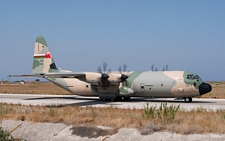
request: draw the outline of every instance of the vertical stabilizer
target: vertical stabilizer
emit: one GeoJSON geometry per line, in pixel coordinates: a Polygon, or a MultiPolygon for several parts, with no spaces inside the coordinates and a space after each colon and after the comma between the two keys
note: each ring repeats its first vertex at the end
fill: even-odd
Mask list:
{"type": "Polygon", "coordinates": [[[44,37],[40,36],[39,35],[36,39],[34,50],[33,63],[32,73],[36,74],[38,73],[42,73],[57,72],[58,70],[50,52],[47,44],[44,37]]]}

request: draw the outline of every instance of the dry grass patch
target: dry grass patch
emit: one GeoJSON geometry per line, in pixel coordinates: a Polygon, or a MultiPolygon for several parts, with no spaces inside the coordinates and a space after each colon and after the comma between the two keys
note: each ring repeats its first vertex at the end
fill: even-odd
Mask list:
{"type": "Polygon", "coordinates": [[[184,134],[197,133],[215,133],[224,134],[225,132],[225,127],[224,129],[225,124],[225,120],[224,116],[225,114],[225,110],[219,109],[221,110],[214,111],[216,112],[210,111],[209,112],[205,111],[194,110],[187,112],[180,112],[177,117],[174,121],[175,124],[178,124],[173,128],[175,132],[179,132],[184,134]],[[181,123],[183,124],[180,124],[181,123]]]}
{"type": "Polygon", "coordinates": [[[5,105],[2,105],[0,110],[2,110],[1,115],[1,119],[25,120],[27,121],[34,122],[51,122],[56,123],[61,122],[67,124],[79,124],[96,125],[109,126],[114,128],[127,127],[139,127],[140,123],[139,122],[143,120],[140,120],[137,122],[137,118],[142,118],[141,114],[142,110],[131,110],[112,108],[101,108],[85,107],[85,108],[74,106],[63,106],[59,107],[53,106],[44,107],[38,106],[31,106],[13,105],[9,105],[3,104],[5,105]]]}
{"type": "Polygon", "coordinates": [[[161,122],[161,120],[154,120],[151,118],[146,118],[143,116],[144,110],[134,109],[121,109],[109,107],[109,108],[80,107],[74,106],[61,106],[63,105],[55,106],[48,106],[44,107],[40,106],[30,106],[14,105],[0,104],[0,116],[1,120],[11,119],[12,120],[19,120],[33,122],[45,122],[60,123],[64,123],[68,125],[79,125],[90,126],[90,127],[99,125],[103,126],[112,127],[114,131],[115,131],[121,128],[138,128],[142,134],[149,134],[158,131],[167,131],[184,134],[203,133],[210,133],[225,134],[225,110],[221,109],[216,111],[208,111],[195,109],[191,111],[178,111],[174,119],[169,123],[161,122]]]}
{"type": "Polygon", "coordinates": [[[15,83],[17,84],[7,83],[9,84],[0,85],[0,93],[11,94],[50,94],[61,95],[65,94],[66,95],[70,94],[70,93],[59,87],[52,83],[48,82],[30,82],[26,84],[15,83]]]}
{"type": "Polygon", "coordinates": [[[164,126],[160,124],[158,125],[152,122],[149,122],[149,123],[145,125],[140,128],[140,131],[142,135],[146,135],[151,134],[155,132],[165,130],[165,127],[164,126]]]}

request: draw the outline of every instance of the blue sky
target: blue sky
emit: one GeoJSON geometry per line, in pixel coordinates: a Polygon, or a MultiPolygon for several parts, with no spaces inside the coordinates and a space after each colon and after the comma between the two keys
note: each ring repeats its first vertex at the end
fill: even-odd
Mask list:
{"type": "Polygon", "coordinates": [[[98,66],[107,61],[109,67],[113,70],[117,70],[120,65],[127,63],[128,70],[139,71],[145,71],[150,70],[153,63],[160,71],[167,63],[170,70],[183,70],[197,73],[204,81],[225,81],[225,39],[225,0],[197,0],[191,0],[185,1],[175,0],[171,1],[155,0],[150,1],[144,0],[139,1],[127,0],[118,0],[110,1],[96,0],[76,1],[70,0],[64,1],[60,0],[50,1],[41,0],[37,1],[18,0],[2,0],[0,7],[0,40],[1,44],[0,61],[0,78],[7,79],[6,76],[10,74],[22,74],[31,73],[34,43],[38,35],[44,36],[53,56],[57,66],[61,68],[76,71],[97,71],[98,66]]]}

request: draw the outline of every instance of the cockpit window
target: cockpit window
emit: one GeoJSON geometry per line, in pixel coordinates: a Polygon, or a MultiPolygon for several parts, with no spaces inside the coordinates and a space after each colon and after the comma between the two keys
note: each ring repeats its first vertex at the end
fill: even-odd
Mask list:
{"type": "Polygon", "coordinates": [[[197,75],[193,78],[198,79],[199,79],[201,78],[197,75]]]}
{"type": "Polygon", "coordinates": [[[197,78],[197,80],[201,78],[197,75],[191,74],[187,74],[187,79],[192,80],[196,80],[197,78]]]}
{"type": "Polygon", "coordinates": [[[187,77],[187,79],[192,80],[193,80],[194,77],[193,74],[188,74],[187,77]]]}

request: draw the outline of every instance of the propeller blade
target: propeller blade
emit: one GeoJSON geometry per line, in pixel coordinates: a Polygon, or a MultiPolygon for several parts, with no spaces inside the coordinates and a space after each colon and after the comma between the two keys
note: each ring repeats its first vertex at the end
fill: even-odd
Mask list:
{"type": "Polygon", "coordinates": [[[103,63],[103,73],[106,73],[107,65],[107,63],[103,63]]]}
{"type": "Polygon", "coordinates": [[[152,71],[154,71],[154,65],[152,65],[151,68],[152,71]]]}
{"type": "Polygon", "coordinates": [[[168,71],[169,66],[167,64],[166,67],[166,71],[168,71]]]}
{"type": "Polygon", "coordinates": [[[123,73],[125,73],[127,68],[127,65],[125,64],[123,64],[123,73]]]}
{"type": "Polygon", "coordinates": [[[118,72],[122,74],[122,71],[121,66],[119,66],[118,71],[118,72]]]}
{"type": "Polygon", "coordinates": [[[97,71],[100,73],[102,73],[102,68],[101,70],[100,64],[97,71]]]}

